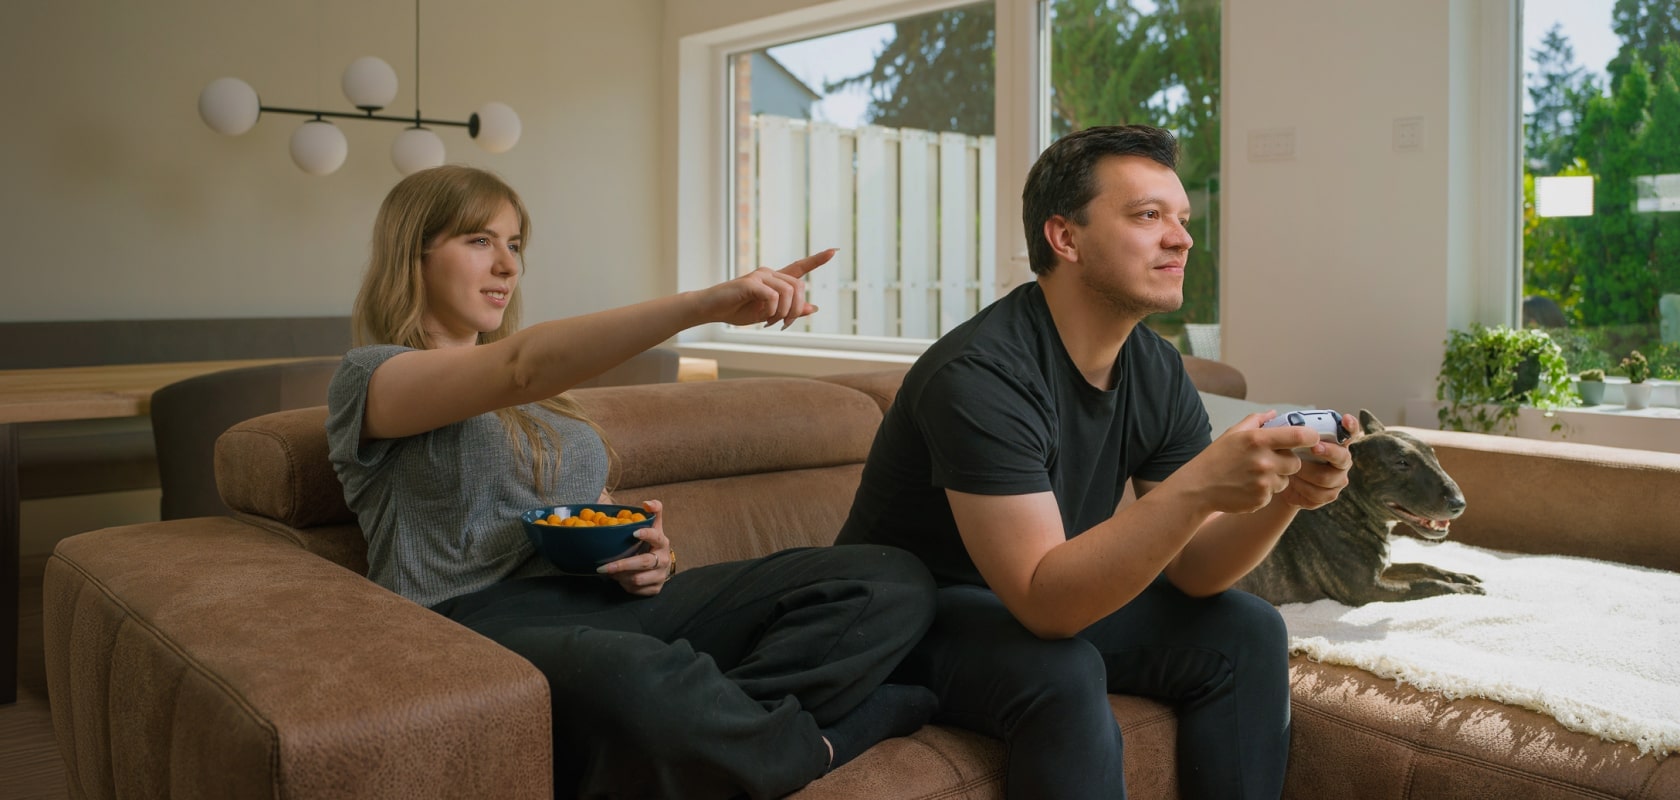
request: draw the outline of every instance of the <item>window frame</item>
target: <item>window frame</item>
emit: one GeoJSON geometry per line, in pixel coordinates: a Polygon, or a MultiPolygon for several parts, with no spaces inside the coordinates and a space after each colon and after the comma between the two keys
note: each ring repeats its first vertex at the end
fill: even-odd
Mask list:
{"type": "MultiPolygon", "coordinates": [[[[676,164],[677,180],[675,232],[678,290],[687,291],[712,285],[728,277],[733,184],[729,167],[731,126],[729,55],[954,7],[973,4],[973,0],[847,0],[791,11],[678,38],[676,81],[676,164]]],[[[928,340],[737,329],[714,323],[679,333],[676,344],[683,353],[718,359],[721,368],[808,375],[909,365],[933,341],[928,340]]],[[[1048,123],[1044,79],[1045,0],[993,0],[997,12],[996,171],[998,187],[1020,186],[1041,149],[1048,123]]],[[[995,200],[994,236],[998,257],[996,281],[1000,291],[1030,279],[1018,192],[1000,190],[995,200]]]]}

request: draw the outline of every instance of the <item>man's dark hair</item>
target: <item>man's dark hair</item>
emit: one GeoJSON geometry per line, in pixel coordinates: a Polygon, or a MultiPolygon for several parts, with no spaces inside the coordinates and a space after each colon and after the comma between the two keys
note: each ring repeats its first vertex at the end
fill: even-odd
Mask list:
{"type": "Polygon", "coordinates": [[[1175,137],[1167,130],[1143,125],[1093,127],[1070,134],[1054,142],[1043,152],[1029,171],[1023,192],[1023,218],[1031,270],[1037,275],[1047,274],[1055,264],[1056,256],[1044,234],[1044,225],[1053,216],[1060,215],[1077,224],[1087,224],[1087,206],[1097,193],[1096,166],[1105,157],[1134,155],[1148,158],[1171,169],[1176,169],[1178,146],[1175,137]]]}

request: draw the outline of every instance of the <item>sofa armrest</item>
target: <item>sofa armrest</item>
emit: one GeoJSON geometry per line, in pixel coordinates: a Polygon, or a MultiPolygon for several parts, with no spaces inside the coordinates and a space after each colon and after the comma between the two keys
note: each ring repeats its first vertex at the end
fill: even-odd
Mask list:
{"type": "Polygon", "coordinates": [[[1452,538],[1474,545],[1513,552],[1580,556],[1680,572],[1680,454],[1511,437],[1394,426],[1432,445],[1444,469],[1460,484],[1468,504],[1465,513],[1452,526],[1452,538]]]}
{"type": "Polygon", "coordinates": [[[1183,355],[1182,358],[1187,372],[1198,391],[1241,400],[1246,398],[1247,393],[1246,378],[1240,371],[1226,363],[1190,355],[1183,355]]]}
{"type": "Polygon", "coordinates": [[[44,644],[55,735],[76,797],[165,796],[180,798],[548,797],[551,793],[551,739],[547,683],[532,664],[470,631],[257,527],[229,518],[202,518],[107,529],[69,537],[58,544],[44,575],[44,644]]]}

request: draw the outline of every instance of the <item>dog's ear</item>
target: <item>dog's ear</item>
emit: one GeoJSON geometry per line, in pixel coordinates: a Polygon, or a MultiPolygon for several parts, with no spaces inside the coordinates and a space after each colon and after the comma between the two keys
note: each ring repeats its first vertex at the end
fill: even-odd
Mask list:
{"type": "Polygon", "coordinates": [[[1383,431],[1386,427],[1369,410],[1361,409],[1359,413],[1359,420],[1362,428],[1365,433],[1377,433],[1383,431]]]}

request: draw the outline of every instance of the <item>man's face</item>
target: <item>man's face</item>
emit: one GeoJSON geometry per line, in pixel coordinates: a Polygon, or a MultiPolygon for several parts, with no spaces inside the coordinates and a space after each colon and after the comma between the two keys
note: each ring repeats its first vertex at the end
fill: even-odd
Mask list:
{"type": "Polygon", "coordinates": [[[1106,157],[1096,166],[1098,192],[1086,207],[1086,224],[1068,222],[1072,251],[1062,269],[1072,267],[1082,284],[1111,303],[1120,314],[1138,316],[1174,310],[1182,306],[1184,268],[1193,240],[1187,228],[1190,218],[1189,199],[1174,170],[1141,156],[1106,157]]]}

